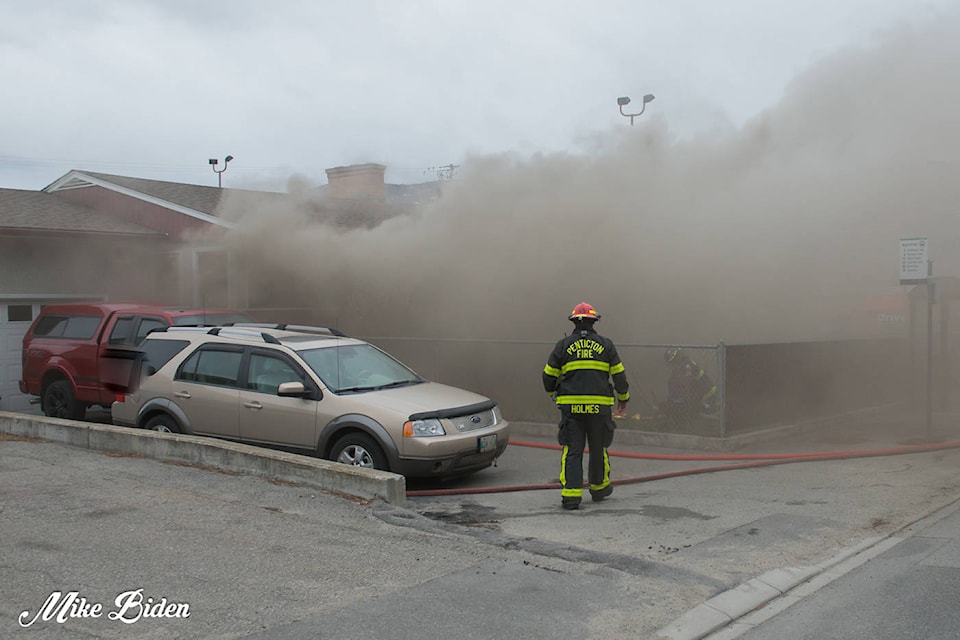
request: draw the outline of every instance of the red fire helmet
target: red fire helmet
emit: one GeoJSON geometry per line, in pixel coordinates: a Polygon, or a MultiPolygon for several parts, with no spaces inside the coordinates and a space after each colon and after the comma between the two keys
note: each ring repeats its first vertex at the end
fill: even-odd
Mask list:
{"type": "Polygon", "coordinates": [[[593,306],[585,302],[580,302],[573,310],[569,317],[569,320],[578,320],[587,319],[596,320],[600,319],[600,314],[595,310],[593,306]]]}

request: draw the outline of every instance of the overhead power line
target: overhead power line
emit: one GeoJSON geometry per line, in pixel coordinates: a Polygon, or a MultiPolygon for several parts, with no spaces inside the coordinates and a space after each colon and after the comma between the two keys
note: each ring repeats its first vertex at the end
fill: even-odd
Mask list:
{"type": "MultiPolygon", "coordinates": [[[[180,173],[192,171],[203,173],[209,172],[208,161],[206,157],[191,164],[138,161],[115,161],[69,158],[42,158],[0,154],[0,167],[9,166],[21,168],[68,167],[72,169],[96,169],[106,172],[128,172],[136,170],[147,170],[153,172],[180,173]]],[[[283,176],[302,174],[323,177],[328,167],[318,167],[253,165],[241,163],[233,163],[230,168],[231,173],[264,174],[283,176]]],[[[451,179],[459,165],[450,164],[442,167],[388,167],[388,174],[410,177],[434,174],[440,179],[451,179]]]]}

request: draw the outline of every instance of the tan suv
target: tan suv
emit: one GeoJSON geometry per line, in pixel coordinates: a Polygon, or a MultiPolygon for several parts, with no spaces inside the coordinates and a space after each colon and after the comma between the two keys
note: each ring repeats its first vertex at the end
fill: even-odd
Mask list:
{"type": "Polygon", "coordinates": [[[118,425],[216,437],[314,455],[347,464],[392,471],[410,477],[445,476],[475,471],[490,466],[503,452],[509,441],[509,426],[492,400],[468,391],[424,380],[403,364],[371,344],[328,329],[279,325],[239,325],[213,328],[170,328],[149,334],[141,344],[143,374],[138,389],[112,404],[112,420],[118,425]]]}

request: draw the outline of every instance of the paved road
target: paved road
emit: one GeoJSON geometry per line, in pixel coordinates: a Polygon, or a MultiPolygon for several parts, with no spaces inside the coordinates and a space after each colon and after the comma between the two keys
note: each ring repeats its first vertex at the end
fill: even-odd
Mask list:
{"type": "MultiPolygon", "coordinates": [[[[859,544],[895,535],[915,520],[960,498],[959,450],[899,456],[814,462],[720,472],[619,485],[612,499],[571,513],[559,509],[559,490],[413,497],[405,509],[205,469],[70,448],[56,444],[0,439],[0,638],[411,638],[456,636],[462,638],[650,638],[701,603],[776,568],[814,565],[859,544]],[[39,620],[24,631],[17,618],[29,622],[53,592],[78,592],[88,603],[102,604],[101,617],[39,620]],[[142,617],[130,624],[107,616],[133,618],[150,597],[172,615],[189,606],[189,617],[142,617]]],[[[558,453],[545,449],[511,446],[499,465],[465,480],[437,485],[411,484],[411,489],[470,489],[555,482],[558,453]]],[[[909,421],[885,420],[764,445],[766,451],[868,448],[916,443],[916,429],[909,421]]],[[[717,461],[659,461],[613,458],[615,477],[627,479],[732,463],[717,461]]],[[[641,447],[616,444],[613,449],[637,453],[641,447]]],[[[549,438],[523,437],[546,444],[549,438]]]]}
{"type": "Polygon", "coordinates": [[[960,637],[960,609],[957,605],[960,594],[960,504],[956,504],[909,528],[883,545],[881,553],[868,553],[866,559],[852,558],[850,563],[858,565],[838,576],[826,575],[809,589],[801,588],[796,596],[791,595],[744,619],[726,631],[712,636],[712,640],[769,640],[820,640],[827,638],[850,640],[900,640],[918,638],[926,640],[955,640],[960,637]]]}

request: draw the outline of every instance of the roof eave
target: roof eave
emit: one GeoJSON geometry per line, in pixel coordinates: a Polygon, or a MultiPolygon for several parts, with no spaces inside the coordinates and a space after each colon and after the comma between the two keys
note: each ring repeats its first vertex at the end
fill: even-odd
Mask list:
{"type": "Polygon", "coordinates": [[[0,227],[0,236],[36,236],[83,237],[87,238],[92,237],[126,238],[145,239],[169,239],[168,234],[158,232],[154,234],[148,234],[129,232],[91,231],[77,230],[47,229],[9,227],[0,227]]]}
{"type": "Polygon", "coordinates": [[[215,226],[232,229],[236,226],[215,216],[132,189],[113,183],[77,170],[72,170],[46,187],[41,191],[52,193],[57,191],[83,187],[93,185],[133,198],[172,210],[215,226]],[[87,182],[89,185],[66,187],[74,179],[87,182]]]}

